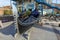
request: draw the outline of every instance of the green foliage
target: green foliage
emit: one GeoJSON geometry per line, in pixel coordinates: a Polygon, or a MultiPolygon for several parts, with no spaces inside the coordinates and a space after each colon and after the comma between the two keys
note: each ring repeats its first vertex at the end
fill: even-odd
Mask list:
{"type": "Polygon", "coordinates": [[[23,18],[24,18],[30,15],[32,13],[29,11],[25,11],[27,12],[24,12],[23,18]]]}
{"type": "Polygon", "coordinates": [[[12,10],[4,10],[4,15],[12,15],[12,10]]]}
{"type": "Polygon", "coordinates": [[[18,11],[20,14],[22,11],[20,7],[18,11]]]}
{"type": "Polygon", "coordinates": [[[26,11],[26,15],[28,16],[32,13],[30,11],[26,11]]]}

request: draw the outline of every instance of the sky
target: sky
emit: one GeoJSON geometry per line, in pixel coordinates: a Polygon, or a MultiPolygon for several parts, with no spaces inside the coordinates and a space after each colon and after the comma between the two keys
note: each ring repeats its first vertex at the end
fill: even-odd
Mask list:
{"type": "Polygon", "coordinates": [[[0,0],[0,7],[8,5],[10,5],[10,0],[0,0]]]}
{"type": "Polygon", "coordinates": [[[60,4],[60,0],[54,0],[51,2],[55,3],[60,4]]]}
{"type": "MultiPolygon", "coordinates": [[[[5,5],[10,5],[10,0],[0,0],[0,7],[7,6],[5,5]]],[[[60,0],[57,0],[57,3],[60,4],[60,0]]],[[[56,3],[56,0],[51,1],[54,3],[56,3]]]]}

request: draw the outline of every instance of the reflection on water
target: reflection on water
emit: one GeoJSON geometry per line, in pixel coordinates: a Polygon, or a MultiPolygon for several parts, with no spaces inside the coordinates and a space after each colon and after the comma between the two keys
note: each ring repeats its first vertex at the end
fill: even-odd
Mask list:
{"type": "Polygon", "coordinates": [[[13,24],[11,25],[8,26],[8,27],[1,29],[0,28],[0,32],[6,35],[10,35],[14,36],[16,32],[15,25],[13,24]]]}

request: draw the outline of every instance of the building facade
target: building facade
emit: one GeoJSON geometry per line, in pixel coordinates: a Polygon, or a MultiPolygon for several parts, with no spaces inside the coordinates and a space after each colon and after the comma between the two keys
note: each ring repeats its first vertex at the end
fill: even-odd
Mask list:
{"type": "Polygon", "coordinates": [[[46,0],[47,3],[51,4],[52,2],[52,0],[46,0]]]}
{"type": "Polygon", "coordinates": [[[4,13],[4,8],[0,7],[0,15],[1,17],[4,13]]]}
{"type": "MultiPolygon", "coordinates": [[[[52,0],[44,0],[45,2],[52,5],[52,0]]],[[[43,6],[44,9],[49,9],[49,7],[44,5],[43,6]]]]}
{"type": "Polygon", "coordinates": [[[10,10],[12,8],[9,6],[3,6],[5,7],[0,7],[0,16],[3,16],[4,14],[4,10],[10,10]]]}
{"type": "MultiPolygon", "coordinates": [[[[60,4],[53,3],[55,6],[60,8],[60,4]]],[[[60,14],[60,10],[54,9],[55,12],[59,12],[60,14]]]]}

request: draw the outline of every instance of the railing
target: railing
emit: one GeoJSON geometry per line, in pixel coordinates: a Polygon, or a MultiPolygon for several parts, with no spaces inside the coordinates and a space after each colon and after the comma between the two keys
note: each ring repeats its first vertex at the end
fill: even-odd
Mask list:
{"type": "Polygon", "coordinates": [[[14,21],[14,16],[12,15],[3,15],[5,16],[0,16],[0,20],[2,20],[3,24],[5,22],[14,21]]]}

